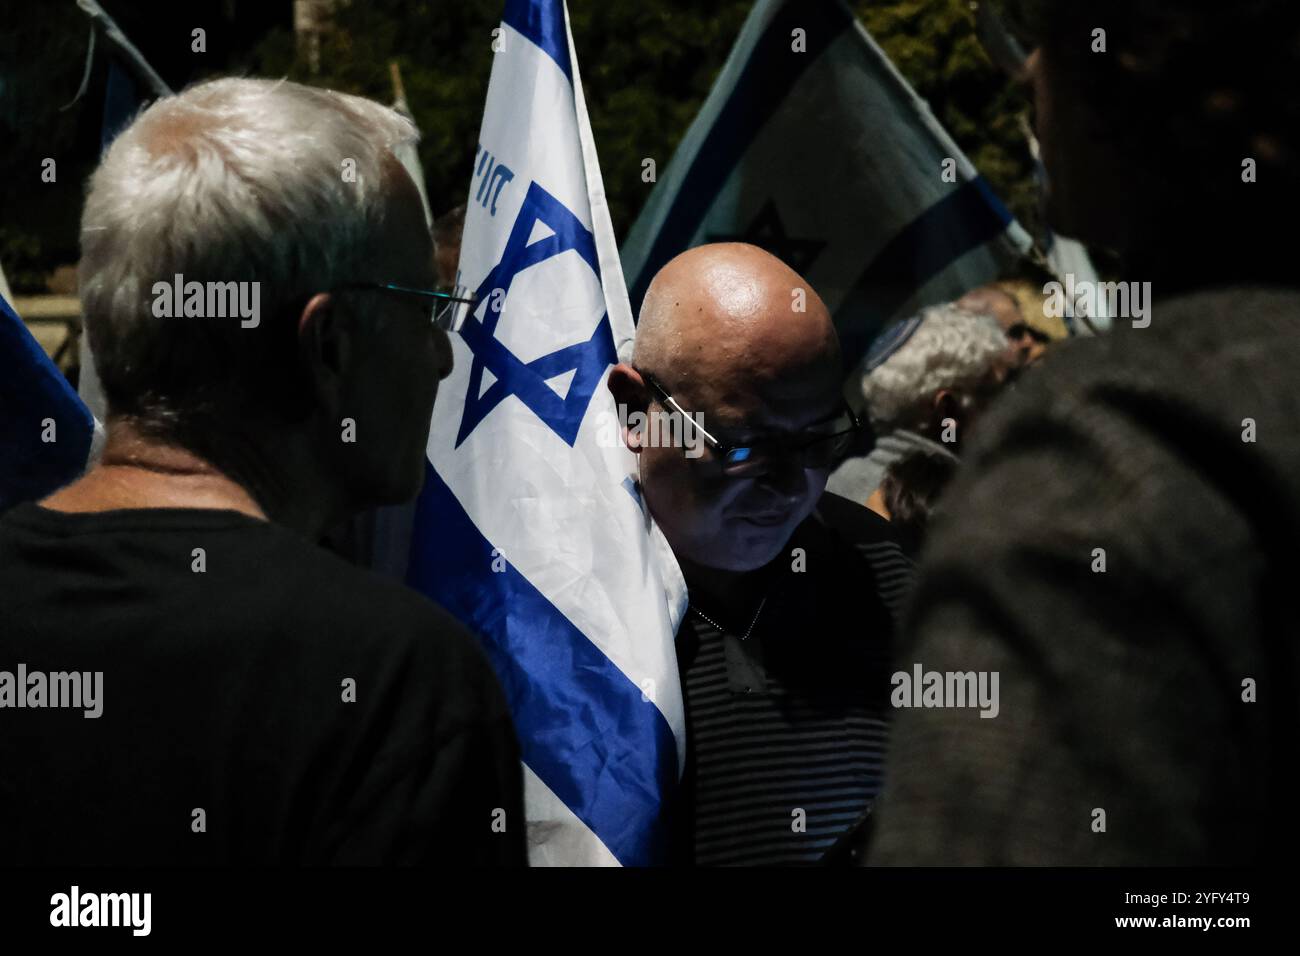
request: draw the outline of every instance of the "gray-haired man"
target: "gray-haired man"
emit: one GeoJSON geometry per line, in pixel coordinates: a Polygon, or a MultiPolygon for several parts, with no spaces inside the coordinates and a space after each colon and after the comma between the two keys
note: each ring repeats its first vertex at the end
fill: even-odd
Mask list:
{"type": "Polygon", "coordinates": [[[876,436],[876,444],[867,456],[847,459],[829,478],[827,489],[883,513],[879,490],[888,467],[916,451],[954,460],[968,430],[1005,380],[1008,369],[1008,345],[994,318],[949,304],[929,308],[890,327],[877,339],[867,356],[861,386],[866,415],[876,436]]]}
{"type": "Polygon", "coordinates": [[[431,405],[452,361],[446,334],[432,321],[436,299],[412,292],[434,284],[432,246],[414,185],[390,150],[415,133],[408,121],[375,103],[286,83],[227,78],[157,102],[114,142],[92,180],[82,222],[81,293],[86,324],[109,409],[108,438],[102,458],[83,478],[40,503],[20,506],[0,520],[0,660],[24,663],[29,674],[96,674],[98,717],[53,710],[41,682],[11,689],[0,746],[0,818],[22,822],[9,833],[6,862],[50,864],[523,862],[523,828],[517,746],[500,689],[471,635],[425,599],[347,566],[310,543],[329,525],[368,505],[401,501],[419,489],[431,405]]]}

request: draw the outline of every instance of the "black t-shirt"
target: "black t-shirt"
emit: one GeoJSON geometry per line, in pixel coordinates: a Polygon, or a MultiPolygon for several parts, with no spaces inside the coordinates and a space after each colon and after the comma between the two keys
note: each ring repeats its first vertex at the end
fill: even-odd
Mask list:
{"type": "Polygon", "coordinates": [[[518,746],[500,688],[474,638],[446,613],[417,594],[347,564],[282,528],[227,510],[154,509],[70,515],[24,504],[0,518],[0,815],[2,864],[523,864],[526,855],[518,746]]]}

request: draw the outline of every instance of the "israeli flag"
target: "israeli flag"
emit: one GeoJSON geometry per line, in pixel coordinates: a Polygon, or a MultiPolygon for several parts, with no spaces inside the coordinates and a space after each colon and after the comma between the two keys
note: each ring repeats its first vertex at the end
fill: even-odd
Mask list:
{"type": "MultiPolygon", "coordinates": [[[[101,158],[112,143],[153,98],[172,95],[172,91],[96,0],[77,0],[77,6],[91,19],[92,31],[82,88],[77,95],[78,100],[85,91],[94,57],[96,36],[103,35],[109,50],[106,87],[101,126],[101,158]]],[[[87,465],[97,462],[106,442],[107,403],[96,368],[88,336],[82,335],[80,343],[80,360],[79,395],[94,417],[94,435],[87,465]]]]}
{"type": "Polygon", "coordinates": [[[1032,242],[879,47],[839,0],[758,0],[711,91],[624,242],[622,255],[634,307],[638,307],[654,274],[678,252],[710,241],[744,241],[766,248],[804,276],[833,312],[849,368],[864,355],[875,335],[889,320],[913,314],[922,306],[950,300],[994,278],[1032,242]]]}
{"type": "Polygon", "coordinates": [[[19,502],[38,500],[78,477],[83,471],[91,443],[94,422],[90,412],[6,300],[0,296],[0,513],[19,502]]]}
{"type": "MultiPolygon", "coordinates": [[[[1045,225],[1044,252],[1048,268],[1062,285],[1070,289],[1094,286],[1100,279],[1092,262],[1086,246],[1077,240],[1056,234],[1045,225]]],[[[1070,335],[1090,335],[1110,331],[1111,321],[1104,296],[1097,296],[1093,302],[1072,301],[1062,317],[1070,335]]],[[[1040,146],[1036,137],[1026,124],[1026,141],[1035,165],[1035,178],[1038,185],[1043,222],[1047,221],[1046,208],[1047,172],[1041,158],[1040,146]]]]}
{"type": "Polygon", "coordinates": [[[531,859],[534,864],[639,865],[662,861],[666,847],[663,808],[678,782],[684,754],[684,719],[673,639],[686,603],[685,585],[664,538],[651,523],[632,479],[635,458],[622,445],[604,379],[633,330],[563,0],[509,0],[493,45],[496,52],[471,180],[458,283],[477,299],[454,336],[455,370],[440,389],[427,449],[431,468],[417,507],[408,580],[479,633],[508,696],[522,745],[531,859]]]}

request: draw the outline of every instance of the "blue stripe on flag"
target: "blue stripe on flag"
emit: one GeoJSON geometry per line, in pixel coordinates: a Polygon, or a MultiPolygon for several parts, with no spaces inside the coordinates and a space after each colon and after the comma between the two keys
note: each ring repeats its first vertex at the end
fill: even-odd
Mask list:
{"type": "Polygon", "coordinates": [[[642,691],[508,561],[501,572],[491,570],[494,559],[502,560],[432,466],[419,499],[408,582],[438,602],[479,635],[511,703],[525,764],[587,825],[622,864],[662,862],[666,844],[661,798],[676,788],[677,756],[674,734],[655,703],[643,699],[642,691]]]}
{"type": "Polygon", "coordinates": [[[641,270],[629,287],[632,315],[636,317],[651,279],[672,257],[686,250],[712,203],[738,162],[800,75],[854,20],[839,3],[789,3],[775,16],[755,46],[726,103],[722,107],[685,177],[641,270]],[[791,31],[796,28],[806,29],[807,52],[791,56],[791,31]]]}
{"type": "Polygon", "coordinates": [[[562,3],[544,0],[507,0],[502,21],[531,41],[555,61],[566,77],[572,84],[572,71],[562,3]]]}
{"type": "Polygon", "coordinates": [[[0,297],[0,511],[22,501],[38,500],[79,476],[85,467],[93,434],[93,416],[8,303],[0,297]],[[42,442],[43,421],[48,418],[55,423],[55,442],[42,442]]]}
{"type": "Polygon", "coordinates": [[[145,101],[135,80],[119,63],[115,57],[110,56],[108,60],[108,72],[101,129],[101,153],[106,151],[118,134],[127,127],[140,111],[145,101]]]}
{"type": "Polygon", "coordinates": [[[843,354],[855,361],[866,352],[883,325],[931,278],[961,256],[996,237],[1012,222],[1011,215],[981,176],[962,184],[922,213],[902,230],[881,250],[862,274],[836,311],[843,354]]]}

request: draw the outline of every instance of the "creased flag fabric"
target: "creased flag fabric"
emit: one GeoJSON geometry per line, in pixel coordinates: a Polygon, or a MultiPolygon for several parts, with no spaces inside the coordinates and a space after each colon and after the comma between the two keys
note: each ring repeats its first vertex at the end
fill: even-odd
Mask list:
{"type": "MultiPolygon", "coordinates": [[[[1069,276],[1069,287],[1095,285],[1099,278],[1086,246],[1077,240],[1056,234],[1047,226],[1042,244],[1049,269],[1064,287],[1069,276]]],[[[1109,331],[1111,324],[1104,295],[1098,297],[1091,303],[1091,315],[1087,304],[1076,302],[1066,309],[1062,319],[1071,335],[1088,334],[1109,331]]],[[[1040,145],[1032,131],[1026,128],[1026,140],[1035,165],[1035,178],[1039,188],[1040,204],[1043,208],[1043,219],[1046,223],[1047,171],[1041,159],[1040,145]]]]}
{"type": "Polygon", "coordinates": [[[649,520],[632,475],[636,462],[620,441],[605,377],[633,328],[562,0],[510,0],[505,4],[469,192],[457,283],[477,297],[453,340],[456,368],[440,389],[427,449],[431,468],[417,507],[408,580],[478,632],[510,701],[523,752],[531,860],[535,864],[652,864],[665,858],[664,806],[680,778],[684,749],[684,717],[672,638],[685,607],[685,584],[662,535],[649,520]]]}
{"type": "Polygon", "coordinates": [[[38,500],[79,476],[85,467],[93,431],[93,417],[6,300],[0,296],[0,512],[20,502],[38,500]]]}
{"type": "Polygon", "coordinates": [[[10,303],[13,299],[13,295],[8,284],[7,279],[3,270],[2,265],[0,265],[0,297],[10,303]]]}
{"type": "Polygon", "coordinates": [[[710,92],[623,244],[622,256],[634,308],[638,308],[651,278],[666,261],[687,248],[714,241],[746,241],[768,249],[805,277],[833,312],[849,369],[859,360],[884,324],[991,280],[1032,242],[880,48],[839,0],[758,0],[710,92]]]}

